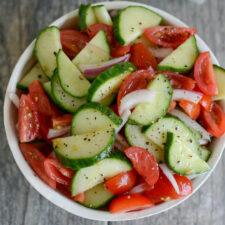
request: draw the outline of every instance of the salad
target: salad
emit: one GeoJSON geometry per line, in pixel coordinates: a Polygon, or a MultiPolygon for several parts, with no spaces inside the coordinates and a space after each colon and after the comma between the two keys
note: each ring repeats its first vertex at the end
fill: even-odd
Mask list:
{"type": "Polygon", "coordinates": [[[177,27],[165,25],[161,16],[147,8],[140,6],[130,6],[119,11],[108,11],[104,5],[80,5],[77,27],[69,29],[60,29],[54,26],[48,27],[41,31],[36,39],[34,52],[37,62],[31,69],[18,83],[19,95],[13,94],[9,96],[18,108],[18,125],[19,147],[24,157],[37,176],[54,189],[72,200],[87,207],[108,210],[112,213],[119,213],[145,209],[164,202],[185,197],[193,192],[192,180],[197,176],[210,170],[208,162],[211,152],[208,145],[214,137],[219,139],[225,132],[225,114],[217,101],[225,98],[225,70],[217,65],[212,65],[209,52],[199,52],[195,36],[197,32],[196,28],[177,27]]]}

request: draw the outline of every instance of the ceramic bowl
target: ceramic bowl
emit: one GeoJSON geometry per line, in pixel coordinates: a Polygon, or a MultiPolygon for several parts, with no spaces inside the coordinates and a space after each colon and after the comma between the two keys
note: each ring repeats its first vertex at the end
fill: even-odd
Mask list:
{"type": "MultiPolygon", "coordinates": [[[[123,214],[111,214],[107,211],[91,209],[85,207],[71,200],[54,190],[39,179],[34,173],[25,160],[18,146],[18,137],[16,128],[17,118],[17,110],[10,100],[6,96],[4,104],[4,122],[6,134],[11,151],[18,166],[21,171],[30,184],[43,196],[54,204],[71,213],[78,216],[94,220],[105,221],[114,221],[133,220],[158,214],[171,208],[176,206],[185,200],[190,197],[190,195],[184,198],[163,203],[152,208],[140,211],[123,214]]],[[[16,92],[16,85],[17,83],[31,67],[35,61],[33,54],[34,45],[35,39],[25,50],[19,59],[11,75],[6,92],[16,92]]],[[[199,176],[195,179],[193,181],[194,192],[196,192],[209,176],[215,167],[221,157],[225,144],[225,136],[212,140],[210,148],[212,151],[211,157],[208,163],[213,169],[209,172],[199,176]]],[[[146,5],[134,2],[118,1],[99,3],[97,4],[104,4],[108,10],[119,9],[132,5],[140,5],[150,9],[161,15],[164,19],[164,22],[176,26],[188,26],[175,17],[162,10],[146,5]]],[[[59,18],[51,24],[61,28],[71,28],[76,22],[78,14],[78,10],[75,10],[59,18]]],[[[213,64],[218,64],[218,61],[210,49],[200,37],[196,36],[198,45],[200,52],[206,51],[210,51],[213,64]]],[[[224,102],[221,102],[224,108],[224,102]]]]}

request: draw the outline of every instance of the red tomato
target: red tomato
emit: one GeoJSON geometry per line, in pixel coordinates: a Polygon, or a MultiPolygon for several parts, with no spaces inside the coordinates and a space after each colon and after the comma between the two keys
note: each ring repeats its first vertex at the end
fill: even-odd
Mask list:
{"type": "Polygon", "coordinates": [[[127,212],[140,210],[152,207],[154,204],[151,200],[144,196],[139,194],[125,194],[127,195],[122,195],[117,197],[111,201],[109,205],[109,209],[111,213],[122,213],[127,212]]]}
{"type": "Polygon", "coordinates": [[[46,158],[44,161],[44,168],[46,172],[46,173],[51,179],[57,181],[55,182],[60,183],[66,185],[70,185],[72,180],[73,174],[74,176],[74,171],[70,169],[65,167],[58,162],[57,159],[50,158],[46,158]]]}
{"type": "Polygon", "coordinates": [[[196,83],[193,79],[183,75],[167,71],[160,71],[156,73],[163,73],[167,78],[170,82],[172,87],[175,89],[180,89],[193,90],[195,87],[196,83]]]}
{"type": "Polygon", "coordinates": [[[177,47],[184,42],[191,36],[195,34],[196,34],[196,29],[194,28],[176,27],[172,26],[160,26],[156,27],[152,27],[145,29],[144,33],[149,40],[155,44],[161,46],[168,48],[175,48],[177,47]]]}
{"type": "Polygon", "coordinates": [[[85,194],[84,193],[81,193],[77,194],[77,195],[73,197],[73,201],[74,200],[81,203],[84,202],[85,198],[85,194]]]}
{"type": "Polygon", "coordinates": [[[56,184],[55,180],[52,179],[45,173],[44,164],[45,157],[40,151],[30,144],[22,143],[23,144],[19,144],[20,149],[25,159],[28,163],[30,166],[40,178],[41,179],[50,186],[55,189],[56,188],[56,184]]]}
{"type": "Polygon", "coordinates": [[[45,157],[49,156],[49,153],[50,155],[52,151],[53,152],[52,142],[51,144],[45,141],[35,141],[31,143],[33,144],[32,145],[36,148],[42,153],[43,153],[45,157]]]}
{"type": "Polygon", "coordinates": [[[34,81],[30,84],[29,89],[29,93],[31,98],[35,103],[37,106],[37,111],[46,116],[52,116],[57,114],[57,113],[53,107],[51,103],[51,101],[47,95],[42,87],[41,83],[38,81],[34,81]]]}
{"type": "Polygon", "coordinates": [[[110,107],[113,111],[113,112],[119,116],[118,108],[117,104],[113,104],[115,105],[111,105],[110,107]]]}
{"type": "Polygon", "coordinates": [[[184,100],[179,101],[179,105],[189,116],[191,118],[194,120],[195,120],[199,117],[201,109],[200,104],[196,104],[190,101],[186,100],[182,99],[184,100]]]}
{"type": "Polygon", "coordinates": [[[152,67],[154,69],[156,69],[157,63],[155,56],[151,53],[145,45],[141,43],[137,43],[131,46],[131,53],[130,62],[131,62],[139,69],[147,69],[150,67],[152,67]]]}
{"type": "Polygon", "coordinates": [[[225,115],[222,109],[218,104],[214,102],[212,107],[211,112],[206,111],[203,107],[200,116],[201,121],[208,132],[210,132],[213,136],[217,137],[221,137],[225,132],[225,115]]]}
{"type": "Polygon", "coordinates": [[[82,32],[87,33],[91,40],[100,30],[104,30],[106,34],[109,45],[111,45],[111,44],[113,40],[113,27],[109,25],[103,24],[94,24],[90,26],[89,26],[87,30],[86,30],[82,32]]]}
{"type": "Polygon", "coordinates": [[[61,116],[53,116],[52,119],[52,125],[54,129],[57,129],[61,127],[65,127],[70,125],[72,120],[73,115],[71,114],[65,114],[61,116]]]}
{"type": "Polygon", "coordinates": [[[218,94],[218,90],[216,80],[215,75],[210,57],[210,53],[208,52],[202,52],[198,57],[195,63],[194,70],[194,77],[200,90],[205,94],[210,96],[214,96],[218,94]]]}
{"type": "Polygon", "coordinates": [[[212,107],[213,103],[211,96],[203,95],[203,96],[199,103],[207,112],[210,112],[212,107]]]}
{"type": "Polygon", "coordinates": [[[162,201],[167,201],[171,199],[178,199],[185,196],[190,195],[193,191],[193,187],[191,181],[185,176],[181,176],[177,174],[174,175],[174,177],[177,183],[179,188],[180,194],[177,193],[172,185],[168,179],[160,169],[160,176],[157,183],[153,186],[155,187],[151,189],[144,192],[144,194],[150,198],[153,202],[158,203],[162,201]]]}
{"type": "Polygon", "coordinates": [[[114,57],[120,57],[130,52],[130,50],[131,46],[129,44],[124,46],[122,46],[117,42],[114,40],[113,39],[113,43],[111,45],[111,56],[114,57]]]}
{"type": "Polygon", "coordinates": [[[43,138],[45,140],[50,144],[52,144],[51,140],[48,139],[48,133],[50,128],[52,128],[51,121],[51,117],[43,115],[40,112],[39,117],[39,121],[40,125],[39,132],[40,134],[43,138]]]}
{"type": "Polygon", "coordinates": [[[134,72],[125,79],[120,87],[117,99],[117,104],[119,109],[120,105],[120,102],[123,97],[129,93],[133,91],[146,88],[149,82],[153,77],[154,75],[154,71],[148,70],[139,70],[135,72],[134,72]]]}
{"type": "Polygon", "coordinates": [[[152,154],[145,149],[138,147],[128,147],[124,152],[126,155],[131,161],[133,165],[135,170],[141,175],[150,186],[155,184],[157,181],[159,177],[159,168],[157,162],[152,154]]]}
{"type": "Polygon", "coordinates": [[[67,55],[70,59],[72,59],[78,54],[80,50],[84,48],[86,44],[89,40],[88,36],[76,30],[61,30],[60,32],[60,36],[63,49],[63,50],[67,55]]]}
{"type": "Polygon", "coordinates": [[[107,181],[106,180],[105,184],[104,184],[108,191],[116,195],[118,195],[128,191],[133,187],[136,181],[137,174],[136,174],[135,170],[130,170],[130,171],[119,174],[113,177],[107,181]]]}
{"type": "Polygon", "coordinates": [[[175,100],[172,100],[170,103],[170,104],[169,108],[167,112],[170,112],[174,110],[177,104],[175,100]]]}
{"type": "Polygon", "coordinates": [[[26,95],[22,94],[20,98],[19,107],[18,117],[19,137],[21,143],[25,142],[29,142],[34,140],[38,137],[39,131],[39,126],[40,128],[39,122],[37,109],[34,103],[30,97],[26,95]]]}

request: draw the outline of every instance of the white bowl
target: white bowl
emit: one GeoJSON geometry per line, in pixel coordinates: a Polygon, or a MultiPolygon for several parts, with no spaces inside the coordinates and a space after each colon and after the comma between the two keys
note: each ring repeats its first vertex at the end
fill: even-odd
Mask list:
{"type": "MultiPolygon", "coordinates": [[[[131,220],[145,217],[160,213],[178,205],[189,197],[190,195],[181,199],[163,203],[152,208],[136,212],[132,212],[124,214],[111,214],[107,211],[96,210],[87,208],[67,198],[51,188],[36,176],[25,160],[18,146],[18,137],[16,128],[17,118],[17,110],[7,96],[4,103],[4,124],[9,145],[15,160],[22,173],[33,187],[42,195],[51,202],[69,212],[75,215],[90,219],[104,221],[114,221],[131,220]]],[[[31,67],[34,63],[35,60],[33,56],[34,40],[26,49],[18,61],[13,71],[7,87],[7,92],[16,92],[16,84],[21,78],[31,67]]],[[[214,169],[221,157],[225,144],[225,136],[213,140],[213,141],[210,147],[213,151],[208,164],[212,167],[211,171],[196,178],[193,182],[194,192],[204,183],[214,169]]],[[[159,9],[143,4],[132,2],[119,1],[117,2],[106,2],[102,3],[110,10],[113,9],[120,9],[132,5],[140,5],[149,8],[162,16],[167,23],[177,26],[188,26],[173,16],[159,9]]],[[[68,28],[75,24],[75,16],[77,19],[78,9],[61,17],[51,24],[61,28],[68,28]]],[[[206,51],[210,51],[213,64],[218,64],[218,61],[212,52],[202,39],[196,36],[200,52],[206,51]]],[[[225,101],[221,102],[221,103],[224,109],[225,101]]]]}

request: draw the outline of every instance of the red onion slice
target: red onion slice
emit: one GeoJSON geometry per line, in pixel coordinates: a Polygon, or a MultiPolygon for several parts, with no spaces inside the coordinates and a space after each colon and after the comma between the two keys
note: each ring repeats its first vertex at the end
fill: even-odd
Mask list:
{"type": "Polygon", "coordinates": [[[133,187],[129,192],[131,194],[140,194],[147,190],[150,190],[154,188],[154,185],[150,186],[145,182],[140,184],[139,184],[133,187]]]}
{"type": "Polygon", "coordinates": [[[64,127],[60,129],[49,129],[49,131],[47,137],[49,139],[57,138],[58,137],[68,134],[70,131],[71,126],[68,126],[64,127]]]}
{"type": "Polygon", "coordinates": [[[189,91],[184,89],[174,89],[173,92],[173,100],[180,100],[184,99],[192,102],[196,104],[198,104],[201,99],[203,95],[202,93],[193,91],[189,91]]]}
{"type": "Polygon", "coordinates": [[[128,110],[124,112],[121,116],[122,120],[123,118],[123,123],[117,128],[115,130],[116,134],[120,132],[120,131],[126,123],[128,121],[129,117],[131,114],[130,110],[128,110]]]}
{"type": "Polygon", "coordinates": [[[194,120],[193,120],[187,115],[181,111],[176,109],[175,109],[171,112],[169,113],[174,116],[175,116],[181,120],[188,126],[193,129],[200,132],[202,135],[202,139],[204,139],[208,141],[212,140],[211,139],[211,134],[204,129],[199,123],[194,120]]]}
{"type": "Polygon", "coordinates": [[[121,116],[124,112],[133,108],[138,104],[141,103],[151,103],[154,101],[155,97],[155,92],[151,90],[145,89],[140,89],[142,90],[137,90],[130,93],[125,96],[121,99],[121,102],[119,110],[119,113],[121,116]]]}
{"type": "Polygon", "coordinates": [[[169,55],[171,52],[172,54],[173,49],[171,48],[154,48],[150,47],[148,48],[156,58],[163,59],[169,55]]]}
{"type": "Polygon", "coordinates": [[[87,77],[89,76],[98,75],[102,72],[116,64],[119,63],[125,62],[129,60],[130,56],[130,54],[128,54],[121,57],[112,59],[112,60],[107,61],[99,63],[89,64],[80,64],[78,65],[81,70],[87,77]]]}
{"type": "Polygon", "coordinates": [[[122,135],[118,133],[116,136],[114,146],[117,150],[122,151],[124,151],[127,147],[128,149],[129,145],[126,140],[122,135]]]}
{"type": "Polygon", "coordinates": [[[168,168],[166,164],[162,163],[164,164],[159,164],[159,166],[163,172],[164,174],[168,179],[174,188],[178,195],[179,193],[180,195],[180,191],[177,183],[173,175],[173,172],[168,168]]]}

